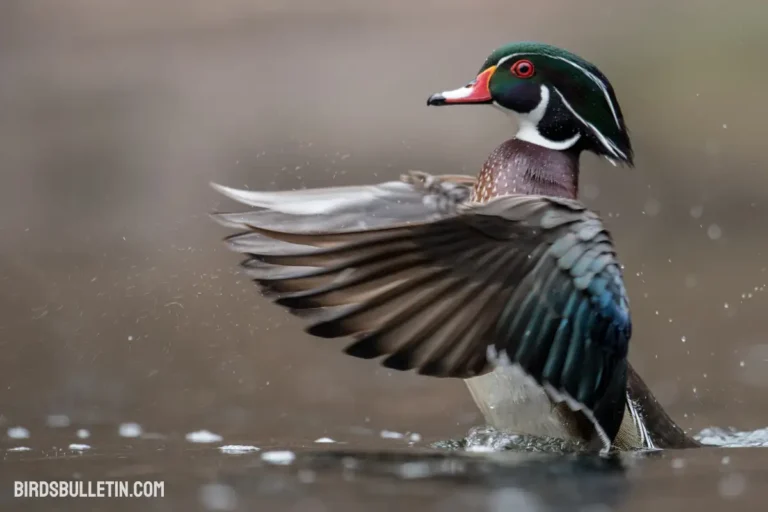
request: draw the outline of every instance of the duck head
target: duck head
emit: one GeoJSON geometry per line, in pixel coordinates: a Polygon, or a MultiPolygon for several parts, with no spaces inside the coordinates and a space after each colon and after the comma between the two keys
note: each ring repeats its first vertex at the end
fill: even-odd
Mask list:
{"type": "Polygon", "coordinates": [[[435,94],[428,99],[427,105],[491,104],[515,116],[520,126],[515,138],[550,149],[562,151],[590,151],[616,162],[633,166],[633,153],[627,128],[617,98],[609,81],[597,67],[572,53],[554,46],[538,43],[519,42],[506,45],[496,50],[486,59],[476,78],[464,87],[435,94]]]}

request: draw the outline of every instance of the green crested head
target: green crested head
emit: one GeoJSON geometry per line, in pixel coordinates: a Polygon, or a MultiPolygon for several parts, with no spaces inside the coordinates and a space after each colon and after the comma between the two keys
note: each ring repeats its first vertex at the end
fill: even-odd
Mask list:
{"type": "Polygon", "coordinates": [[[471,104],[492,104],[515,115],[519,123],[517,138],[552,149],[563,150],[587,150],[624,164],[633,165],[633,153],[627,128],[617,99],[609,81],[597,67],[572,53],[550,45],[532,42],[519,42],[508,44],[492,52],[481,68],[477,78],[462,88],[433,95],[428,101],[428,105],[471,104]]]}

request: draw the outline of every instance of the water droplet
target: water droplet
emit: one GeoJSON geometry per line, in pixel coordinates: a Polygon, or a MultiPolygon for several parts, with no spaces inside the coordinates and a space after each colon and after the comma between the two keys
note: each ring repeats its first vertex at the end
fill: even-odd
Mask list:
{"type": "Polygon", "coordinates": [[[266,462],[278,465],[288,465],[292,463],[295,459],[296,455],[292,451],[284,450],[279,451],[270,451],[262,453],[261,458],[266,462]]]}
{"type": "Polygon", "coordinates": [[[141,435],[143,429],[139,424],[135,423],[124,423],[119,425],[118,432],[121,437],[133,438],[138,437],[141,435]]]}
{"type": "Polygon", "coordinates": [[[199,498],[206,510],[214,511],[227,511],[236,510],[238,505],[238,498],[235,489],[228,485],[220,483],[211,483],[201,486],[199,493],[199,498]]]}
{"type": "Polygon", "coordinates": [[[741,473],[733,473],[722,476],[718,484],[718,491],[721,497],[732,498],[740,496],[746,490],[746,479],[741,473]]]}
{"type": "Polygon", "coordinates": [[[12,439],[26,439],[30,437],[30,431],[26,428],[19,426],[15,426],[17,427],[12,427],[8,428],[7,432],[7,436],[12,439]]]}
{"type": "Polygon", "coordinates": [[[188,433],[187,433],[185,437],[187,441],[194,443],[211,443],[218,442],[222,441],[222,436],[211,432],[206,430],[200,430],[188,433]]]}
{"type": "Polygon", "coordinates": [[[721,238],[722,234],[722,229],[716,224],[712,224],[708,227],[707,232],[707,234],[710,239],[715,240],[721,238]]]}

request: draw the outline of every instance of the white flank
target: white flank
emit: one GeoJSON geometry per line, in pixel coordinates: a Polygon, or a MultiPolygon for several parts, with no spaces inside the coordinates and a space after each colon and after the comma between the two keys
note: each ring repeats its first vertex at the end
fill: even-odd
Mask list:
{"type": "MultiPolygon", "coordinates": [[[[611,448],[611,441],[601,426],[596,419],[593,412],[584,405],[576,400],[563,390],[559,390],[555,388],[548,383],[544,381],[542,388],[550,397],[554,403],[563,402],[573,411],[578,411],[585,415],[592,423],[603,445],[601,452],[603,454],[608,453],[611,448]]],[[[539,386],[535,379],[517,363],[511,361],[506,351],[498,352],[494,345],[488,345],[486,357],[488,361],[495,366],[510,367],[516,368],[534,385],[539,386]]]]}

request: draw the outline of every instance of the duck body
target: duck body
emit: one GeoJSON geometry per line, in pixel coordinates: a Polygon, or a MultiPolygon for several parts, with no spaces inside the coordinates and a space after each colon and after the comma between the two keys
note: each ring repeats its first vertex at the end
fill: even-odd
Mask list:
{"type": "Polygon", "coordinates": [[[216,186],[223,193],[256,209],[247,212],[214,216],[224,224],[242,230],[228,239],[231,248],[248,256],[242,265],[267,294],[291,311],[313,319],[307,332],[320,337],[354,337],[345,353],[367,359],[383,357],[383,366],[439,377],[463,378],[487,423],[501,430],[527,434],[579,440],[604,450],[697,446],[668,416],[627,360],[631,328],[629,303],[612,238],[597,215],[578,202],[579,156],[586,149],[618,163],[632,165],[632,149],[621,111],[609,82],[594,66],[565,50],[537,43],[513,43],[493,52],[468,86],[431,96],[428,105],[491,104],[518,118],[518,134],[494,149],[477,177],[411,173],[400,180],[373,185],[276,192],[252,192],[216,186]]]}

